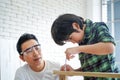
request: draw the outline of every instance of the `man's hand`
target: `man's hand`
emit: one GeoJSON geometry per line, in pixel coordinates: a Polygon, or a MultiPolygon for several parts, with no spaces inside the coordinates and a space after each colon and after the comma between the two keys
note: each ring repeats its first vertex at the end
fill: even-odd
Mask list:
{"type": "Polygon", "coordinates": [[[65,71],[65,67],[66,67],[66,71],[73,71],[74,70],[70,65],[66,64],[60,67],[62,68],[59,70],[64,71],[65,71]]]}

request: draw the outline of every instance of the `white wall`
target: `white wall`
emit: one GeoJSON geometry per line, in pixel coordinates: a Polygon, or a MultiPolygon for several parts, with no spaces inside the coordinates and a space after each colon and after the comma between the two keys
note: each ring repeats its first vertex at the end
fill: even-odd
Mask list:
{"type": "Polygon", "coordinates": [[[86,18],[88,18],[94,21],[94,22],[99,21],[97,22],[102,21],[102,17],[101,8],[102,8],[101,5],[101,0],[85,0],[87,1],[87,5],[86,8],[87,6],[86,14],[86,18]]]}
{"type": "Polygon", "coordinates": [[[11,79],[12,80],[14,76],[14,74],[16,70],[20,65],[21,63],[17,54],[16,48],[15,44],[16,44],[14,40],[10,40],[6,39],[7,40],[3,39],[0,39],[0,45],[1,45],[0,49],[1,63],[1,80],[7,80],[11,79]]]}
{"type": "MultiPolygon", "coordinates": [[[[51,35],[50,31],[52,23],[57,16],[64,13],[73,13],[77,15],[85,17],[85,11],[87,11],[82,9],[87,7],[84,4],[87,2],[84,0],[0,0],[0,44],[1,68],[1,80],[13,80],[16,69],[22,65],[23,63],[20,61],[19,56],[16,50],[16,43],[21,34],[22,34],[25,32],[27,32],[35,34],[38,38],[40,42],[42,45],[42,49],[45,60],[46,59],[57,61],[63,64],[65,60],[65,56],[64,51],[67,46],[66,45],[62,47],[55,44],[51,37],[51,35]]],[[[80,66],[79,62],[77,58],[75,58],[76,65],[72,66],[75,67],[75,68],[79,66],[80,66]]],[[[69,62],[70,64],[74,62],[74,60],[72,60],[69,62]]],[[[73,45],[69,44],[67,44],[71,46],[73,45]]]]}
{"type": "MultiPolygon", "coordinates": [[[[64,64],[65,58],[64,50],[68,47],[72,46],[76,46],[76,43],[75,45],[71,44],[66,45],[62,47],[55,44],[51,37],[51,35],[50,31],[52,23],[57,16],[64,13],[73,13],[82,17],[94,19],[93,16],[95,16],[94,11],[92,8],[96,6],[90,6],[93,5],[93,1],[91,4],[91,0],[0,0],[0,54],[1,58],[0,62],[1,74],[1,80],[13,80],[16,69],[22,65],[23,63],[20,61],[19,56],[16,50],[16,43],[21,34],[25,33],[26,32],[32,33],[36,35],[42,45],[42,50],[44,58],[47,59],[57,61],[61,63],[62,64],[64,64]],[[92,13],[91,11],[92,9],[92,13]]],[[[69,63],[71,65],[75,68],[79,67],[80,65],[77,54],[76,56],[77,57],[67,63],[69,63]],[[72,64],[75,63],[74,65],[72,64]]]]}

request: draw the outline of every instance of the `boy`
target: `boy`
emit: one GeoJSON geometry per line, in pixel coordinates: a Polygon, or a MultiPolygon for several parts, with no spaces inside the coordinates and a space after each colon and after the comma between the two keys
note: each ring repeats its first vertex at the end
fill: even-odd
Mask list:
{"type": "MultiPolygon", "coordinates": [[[[115,43],[113,37],[110,35],[109,30],[106,24],[102,22],[97,22],[93,23],[91,20],[87,19],[84,21],[85,20],[81,17],[73,14],[62,14],[64,15],[60,15],[54,22],[51,29],[52,38],[54,39],[55,43],[59,45],[63,45],[67,42],[78,43],[79,46],[68,48],[66,49],[65,53],[68,60],[74,57],[75,54],[78,54],[81,62],[81,67],[78,69],[74,69],[68,65],[67,66],[67,70],[82,71],[87,72],[104,72],[117,73],[119,72],[117,66],[116,68],[115,59],[113,55],[114,49],[114,47],[115,43]]],[[[84,80],[118,80],[116,79],[110,78],[106,78],[88,77],[84,77],[84,80]]]]}

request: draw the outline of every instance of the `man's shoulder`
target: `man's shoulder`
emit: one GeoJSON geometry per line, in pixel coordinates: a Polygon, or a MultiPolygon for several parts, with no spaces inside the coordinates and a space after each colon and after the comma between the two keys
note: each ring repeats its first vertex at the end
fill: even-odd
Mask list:
{"type": "Polygon", "coordinates": [[[16,70],[19,71],[26,71],[24,70],[28,69],[28,64],[25,64],[21,66],[16,70]]]}
{"type": "Polygon", "coordinates": [[[48,65],[55,68],[56,67],[60,68],[60,63],[56,61],[54,61],[46,60],[46,65],[48,65]]]}
{"type": "Polygon", "coordinates": [[[54,65],[60,65],[60,63],[56,61],[54,61],[46,60],[47,63],[54,65]]]}

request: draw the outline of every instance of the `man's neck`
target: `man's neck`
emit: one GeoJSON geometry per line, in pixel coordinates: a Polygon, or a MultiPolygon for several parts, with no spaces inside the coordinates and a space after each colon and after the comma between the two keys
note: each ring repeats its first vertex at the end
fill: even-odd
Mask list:
{"type": "Polygon", "coordinates": [[[39,72],[43,70],[45,66],[45,61],[43,60],[40,65],[39,65],[35,67],[31,67],[32,70],[36,72],[39,72]]]}

